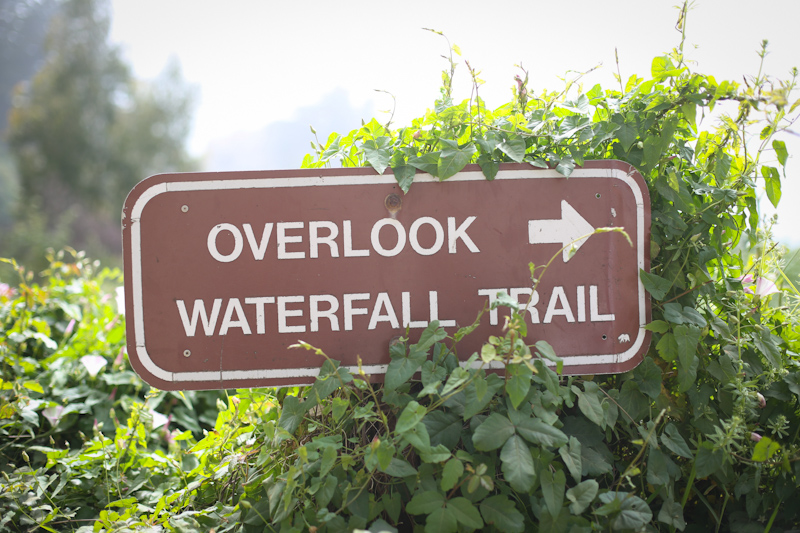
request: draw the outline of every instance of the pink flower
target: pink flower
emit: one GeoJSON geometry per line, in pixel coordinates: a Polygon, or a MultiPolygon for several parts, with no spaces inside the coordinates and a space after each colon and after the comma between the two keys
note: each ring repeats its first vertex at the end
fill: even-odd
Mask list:
{"type": "Polygon", "coordinates": [[[117,309],[119,314],[124,315],[125,313],[125,294],[124,287],[121,286],[116,288],[116,296],[117,309]]]}
{"type": "Polygon", "coordinates": [[[157,429],[162,426],[168,425],[169,418],[166,416],[151,409],[150,412],[152,416],[152,428],[153,430],[157,429]]]}
{"type": "Polygon", "coordinates": [[[84,365],[91,377],[95,377],[103,367],[107,366],[107,361],[104,356],[96,355],[87,355],[80,358],[80,362],[84,365]]]}
{"type": "Polygon", "coordinates": [[[752,287],[744,287],[744,292],[748,294],[753,294],[762,298],[780,292],[774,282],[766,278],[760,277],[756,279],[750,274],[738,278],[743,285],[755,283],[755,292],[752,287]]]}
{"type": "Polygon", "coordinates": [[[750,440],[755,442],[759,442],[762,438],[762,436],[754,432],[752,432],[750,436],[750,440]]]}
{"type": "Polygon", "coordinates": [[[779,291],[774,282],[765,278],[758,278],[756,282],[756,288],[755,295],[762,297],[768,296],[772,294],[778,293],[779,291]]]}
{"type": "Polygon", "coordinates": [[[124,360],[124,355],[126,351],[125,347],[123,346],[120,350],[117,356],[114,361],[114,366],[118,366],[122,364],[124,360]]]}
{"type": "Polygon", "coordinates": [[[51,426],[55,427],[63,416],[63,412],[65,408],[61,405],[57,405],[46,408],[42,411],[42,415],[50,422],[51,426]]]}
{"type": "Polygon", "coordinates": [[[760,393],[757,393],[757,397],[759,405],[759,408],[764,409],[766,406],[766,400],[764,396],[760,393]]]}
{"type": "Polygon", "coordinates": [[[15,290],[6,283],[0,283],[0,299],[9,299],[13,297],[15,290]]]}
{"type": "Polygon", "coordinates": [[[64,332],[64,337],[69,336],[72,332],[74,328],[76,322],[74,318],[72,319],[71,319],[66,328],[64,332]]]}

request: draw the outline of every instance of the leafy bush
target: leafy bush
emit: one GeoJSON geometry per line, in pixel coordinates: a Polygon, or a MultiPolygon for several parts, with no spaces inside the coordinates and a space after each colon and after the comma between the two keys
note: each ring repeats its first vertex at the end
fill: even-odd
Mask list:
{"type": "Polygon", "coordinates": [[[102,517],[105,509],[131,505],[124,497],[135,494],[141,506],[155,506],[165,491],[188,476],[174,477],[186,467],[191,472],[193,463],[180,460],[183,447],[216,422],[220,392],[178,394],[148,389],[128,365],[125,350],[125,324],[114,289],[122,283],[120,270],[98,270],[99,265],[72,251],[49,255],[49,269],[42,274],[48,281],[43,285],[32,283],[33,273],[7,259],[17,276],[16,287],[0,283],[0,458],[3,477],[0,481],[0,530],[17,531],[35,524],[47,528],[47,524],[73,524],[102,517]]]}
{"type": "MultiPolygon", "coordinates": [[[[770,201],[777,205],[788,153],[776,134],[792,122],[798,103],[788,103],[795,81],[779,82],[760,75],[741,85],[690,71],[680,46],[671,54],[654,59],[650,80],[633,76],[616,91],[596,86],[585,92],[572,80],[563,91],[533,94],[521,72],[512,102],[490,111],[479,97],[479,74],[470,68],[474,86],[471,98],[456,104],[450,90],[456,66],[452,52],[436,107],[403,129],[373,120],[345,136],[334,134],[303,162],[305,166],[369,164],[381,173],[390,167],[404,191],[411,187],[416,169],[446,179],[474,161],[491,180],[503,161],[553,167],[566,176],[587,159],[620,159],[637,166],[652,190],[651,272],[640,275],[653,300],[653,343],[642,364],[626,375],[561,377],[558,355],[544,342],[526,343],[527,325],[516,301],[497,298],[508,318],[503,335],[488,338],[480,352],[460,362],[453,352],[470,327],[449,335],[434,321],[415,344],[402,337],[390,347],[391,361],[383,385],[327,359],[314,386],[301,389],[240,391],[226,400],[208,394],[147,392],[117,356],[122,345],[121,320],[100,286],[119,281],[117,272],[94,274],[88,261],[54,261],[47,288],[26,284],[24,271],[18,293],[0,297],[3,370],[1,421],[3,433],[0,528],[12,531],[31,529],[218,531],[587,531],[784,531],[800,525],[800,394],[796,288],[778,288],[782,251],[760,227],[757,193],[762,184],[770,201]],[[714,130],[703,131],[696,120],[723,106],[730,111],[714,130]],[[106,366],[92,377],[82,358],[93,353],[106,359],[106,366]],[[153,428],[154,412],[172,416],[181,429],[153,428]],[[496,360],[506,364],[502,376],[483,369],[496,360]],[[214,428],[199,434],[217,406],[214,428]],[[61,406],[54,423],[43,412],[61,406]],[[758,244],[758,255],[740,252],[758,244]]],[[[542,265],[530,265],[532,281],[547,274],[542,265]]],[[[300,342],[298,349],[322,350],[300,342]]]]}

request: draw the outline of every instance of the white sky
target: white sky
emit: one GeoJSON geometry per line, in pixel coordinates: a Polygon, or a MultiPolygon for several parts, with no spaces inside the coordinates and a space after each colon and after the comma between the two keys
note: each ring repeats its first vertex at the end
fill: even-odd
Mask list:
{"type": "MultiPolygon", "coordinates": [[[[307,0],[303,1],[242,0],[216,1],[182,0],[113,0],[112,40],[120,44],[137,77],[154,78],[174,55],[180,60],[185,78],[198,86],[199,96],[189,150],[201,156],[213,141],[243,131],[256,131],[276,121],[290,120],[298,109],[317,103],[322,96],[340,87],[347,91],[352,107],[361,109],[371,102],[375,110],[392,108],[391,98],[373,89],[389,90],[397,100],[395,123],[403,124],[430,108],[438,93],[447,45],[442,37],[420,29],[426,27],[442,31],[463,51],[456,75],[456,99],[469,98],[469,79],[464,59],[482,72],[481,96],[493,107],[508,101],[517,63],[529,70],[532,90],[561,89],[559,79],[568,70],[584,71],[602,63],[602,67],[585,78],[586,89],[598,82],[607,88],[616,83],[612,75],[616,68],[614,49],[618,50],[622,76],[649,75],[651,59],[678,46],[680,35],[674,28],[678,15],[677,0],[530,0],[458,1],[409,0],[404,2],[307,0]]],[[[696,71],[741,82],[743,75],[757,73],[759,59],[755,53],[762,39],[770,40],[765,72],[785,80],[791,67],[800,65],[800,38],[796,25],[800,11],[799,0],[697,0],[689,14],[685,52],[697,62],[696,71]]],[[[800,244],[800,175],[800,137],[785,136],[790,154],[789,179],[784,183],[778,234],[782,242],[800,244]]]]}

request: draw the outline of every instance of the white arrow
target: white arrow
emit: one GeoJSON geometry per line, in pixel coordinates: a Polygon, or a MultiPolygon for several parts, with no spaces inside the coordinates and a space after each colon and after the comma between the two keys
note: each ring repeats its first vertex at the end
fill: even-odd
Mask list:
{"type": "Polygon", "coordinates": [[[561,200],[561,219],[528,220],[529,244],[557,243],[563,245],[563,261],[566,263],[572,255],[572,249],[576,252],[583,245],[595,228],[584,219],[567,201],[561,200]]]}

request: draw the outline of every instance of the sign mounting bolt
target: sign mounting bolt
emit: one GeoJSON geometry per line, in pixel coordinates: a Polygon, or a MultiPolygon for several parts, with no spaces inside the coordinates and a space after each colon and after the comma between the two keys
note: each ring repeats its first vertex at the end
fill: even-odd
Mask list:
{"type": "Polygon", "coordinates": [[[392,219],[395,219],[397,213],[402,207],[402,199],[396,194],[392,193],[387,195],[384,202],[385,206],[390,214],[392,219]]]}
{"type": "Polygon", "coordinates": [[[189,211],[189,206],[187,205],[182,205],[181,210],[184,214],[185,213],[189,211]]]}
{"type": "Polygon", "coordinates": [[[191,351],[187,349],[183,351],[183,353],[184,357],[188,357],[187,358],[191,356],[191,351]]]}

